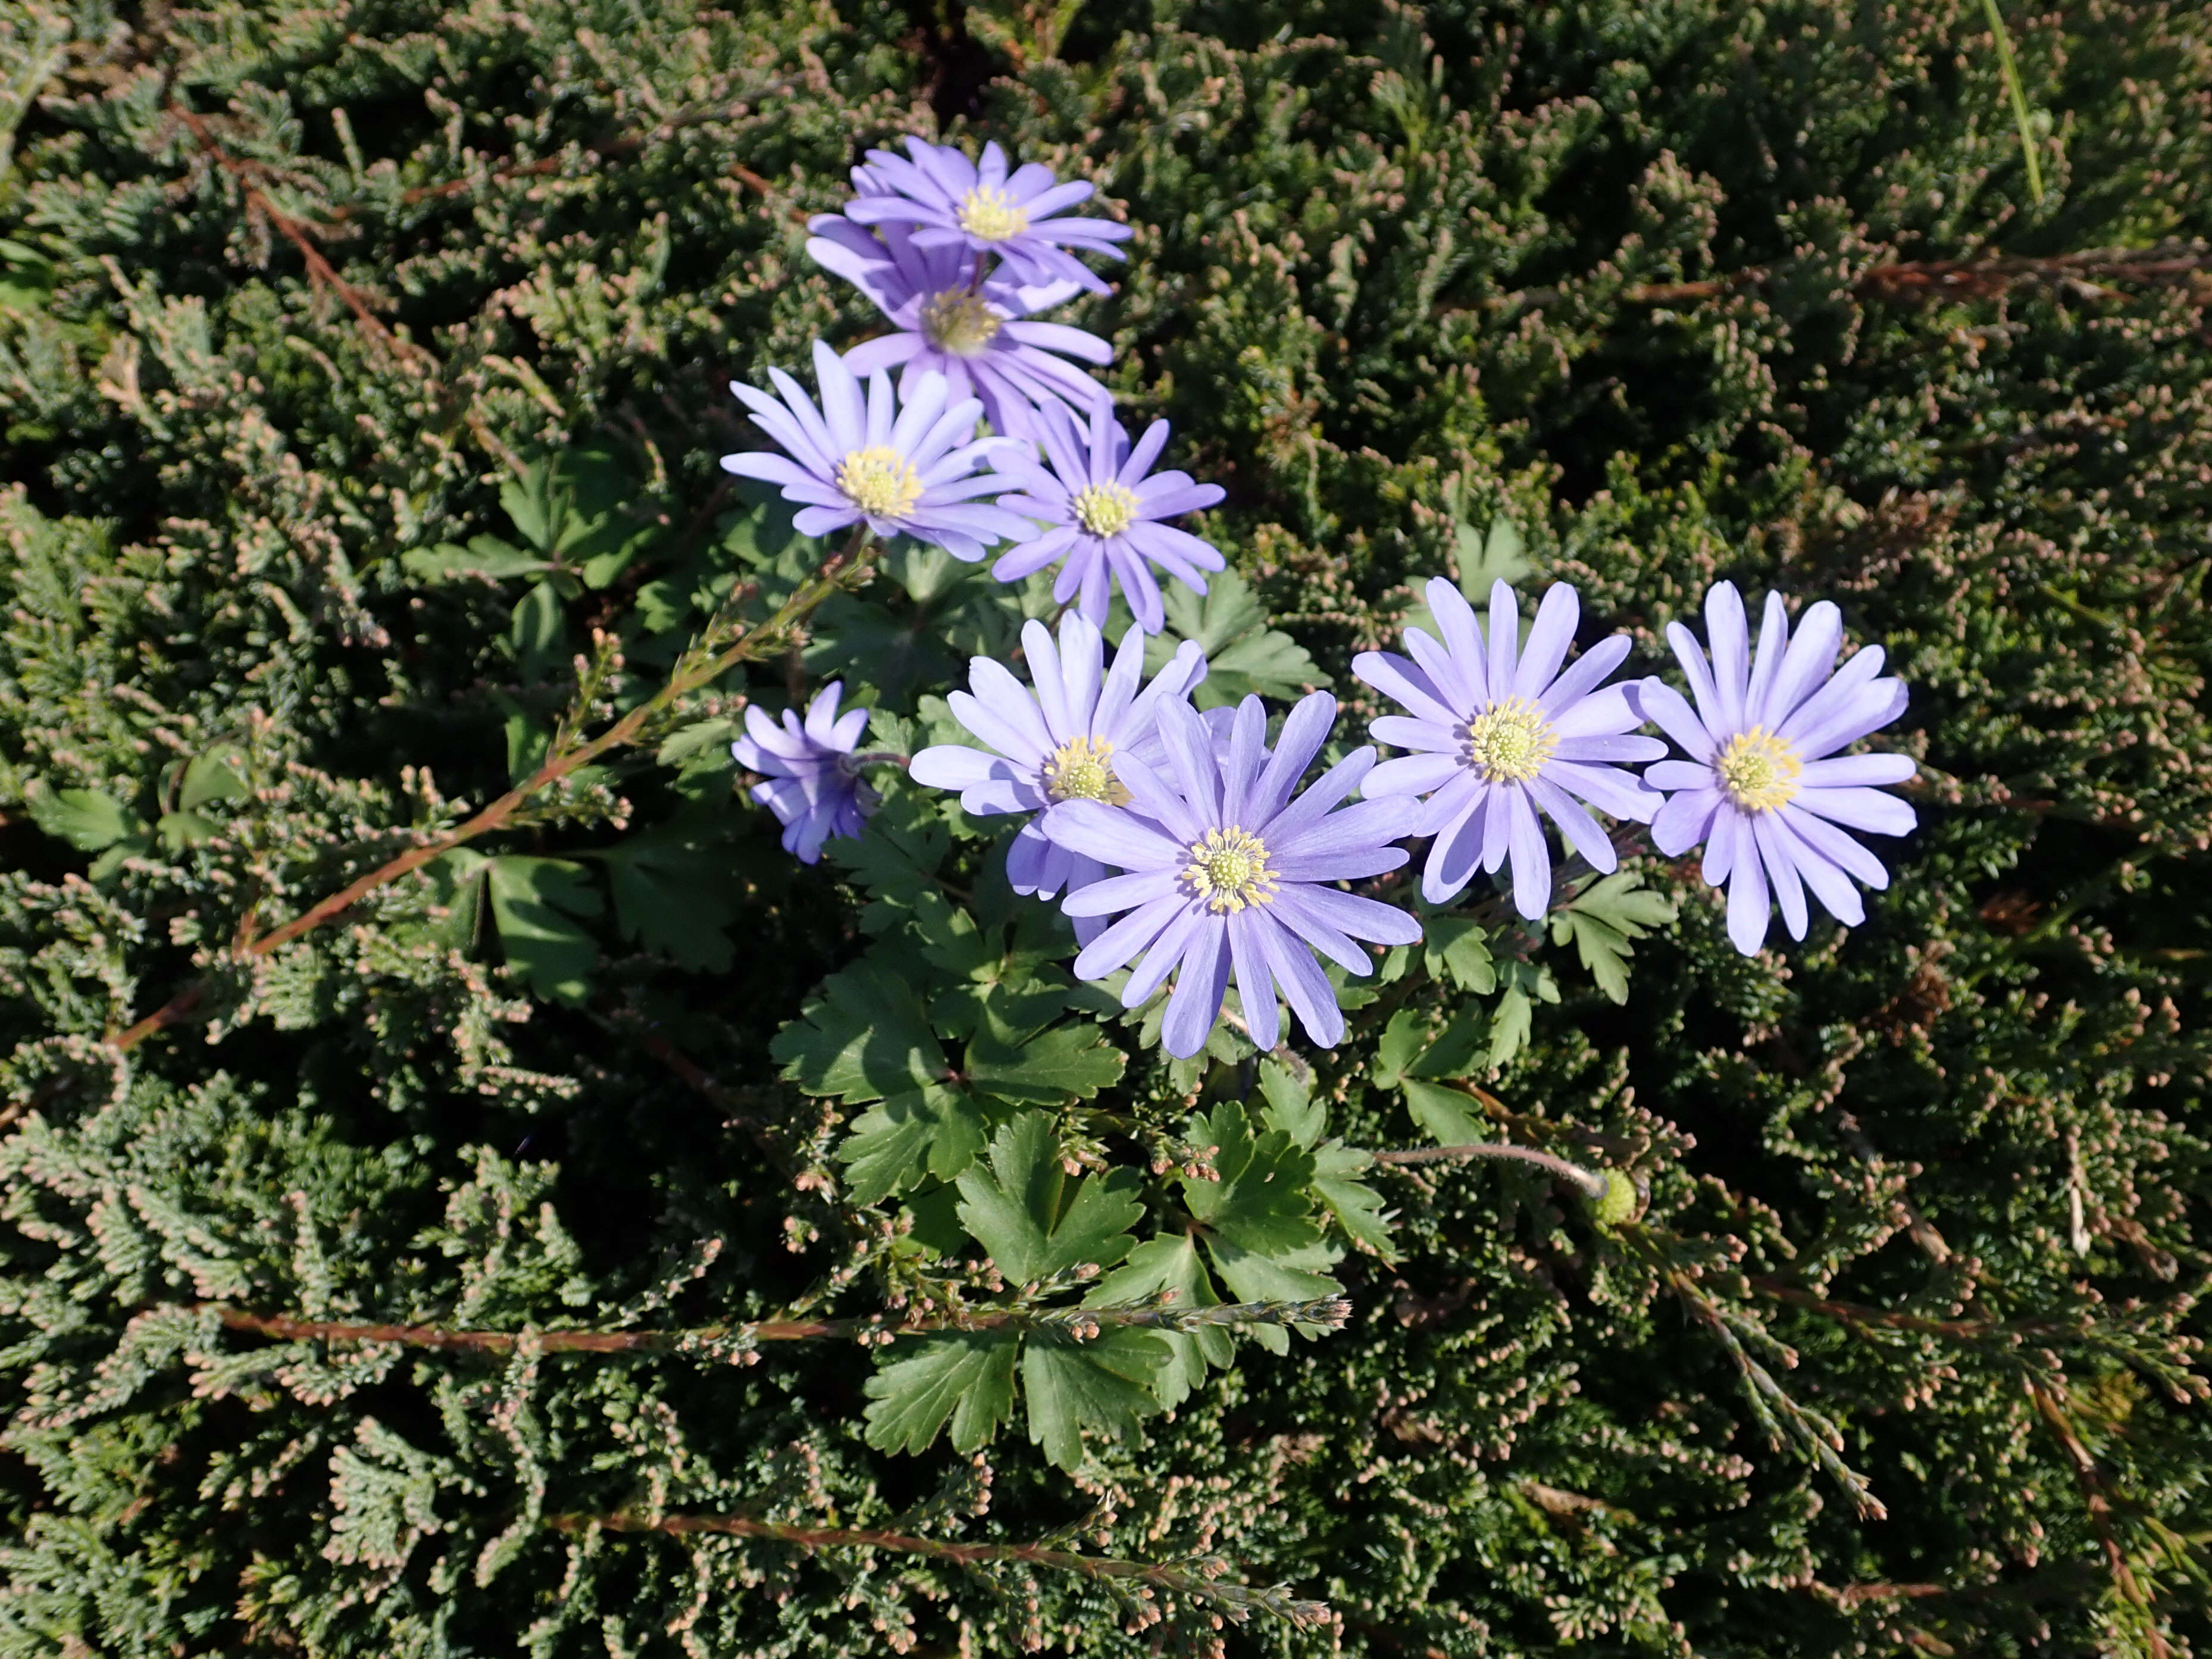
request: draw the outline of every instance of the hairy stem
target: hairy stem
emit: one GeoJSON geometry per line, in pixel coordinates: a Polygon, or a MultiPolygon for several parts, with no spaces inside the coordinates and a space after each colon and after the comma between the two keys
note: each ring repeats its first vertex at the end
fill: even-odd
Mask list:
{"type": "Polygon", "coordinates": [[[1593,1200],[1605,1196],[1608,1186],[1605,1176],[1557,1156],[1533,1149],[1499,1143],[1480,1143],[1425,1149],[1381,1152],[1373,1155],[1374,1162],[1380,1164],[1405,1165],[1486,1158],[1525,1162],[1544,1169],[1568,1182],[1593,1200]]]}

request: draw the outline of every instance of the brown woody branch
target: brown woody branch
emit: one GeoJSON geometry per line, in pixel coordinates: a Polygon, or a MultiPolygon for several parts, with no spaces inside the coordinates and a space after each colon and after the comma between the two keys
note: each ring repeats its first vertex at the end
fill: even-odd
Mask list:
{"type": "MultiPolygon", "coordinates": [[[[2054,256],[1893,262],[1869,267],[1850,281],[1851,290],[1863,295],[1901,303],[1944,299],[1990,297],[2017,287],[2068,289],[2091,297],[2106,297],[2114,291],[2104,284],[2180,284],[2203,289],[2200,298],[2212,298],[2212,252],[2190,245],[2167,245],[2150,250],[2100,249],[2054,256]]],[[[1715,278],[1671,283],[1631,284],[1617,291],[1622,304],[1665,307],[1697,303],[1775,280],[1775,269],[1758,266],[1715,278]]],[[[1476,307],[1445,307],[1446,311],[1530,309],[1559,302],[1569,291],[1557,288],[1525,290],[1490,297],[1476,307]]]]}
{"type": "Polygon", "coordinates": [[[1239,1623],[1255,1611],[1272,1613],[1302,1629],[1331,1622],[1334,1616],[1325,1603],[1294,1599],[1281,1587],[1258,1589],[1219,1581],[1227,1564],[1212,1559],[1190,1565],[1151,1564],[1089,1555],[1037,1545],[956,1542],[873,1530],[802,1526],[736,1516],[680,1515],[644,1516],[626,1513],[564,1514],[547,1517],[546,1525],[562,1533],[607,1532],[668,1536],[729,1535],[771,1539],[807,1548],[866,1548],[914,1554],[967,1568],[1000,1564],[1050,1568],[1097,1579],[1141,1583],[1207,1601],[1239,1623]]]}
{"type": "Polygon", "coordinates": [[[2112,1507],[2094,1457],[2081,1441],[2057,1394],[2031,1374],[2023,1380],[2029,1398],[2065,1452],[2119,1595],[2142,1613],[2149,1659],[2169,1659],[2173,1650],[2163,1635],[2151,1600],[2134,1574],[2112,1527],[2112,1507]]]}
{"type": "Polygon", "coordinates": [[[1162,1303],[1101,1308],[1012,1309],[896,1320],[874,1316],[817,1320],[771,1320],[685,1329],[501,1331],[380,1322],[308,1320],[204,1304],[225,1328],[286,1341],[308,1340],[380,1343],[450,1352],[627,1352],[846,1338],[876,1343],[937,1332],[1017,1328],[1057,1332],[1078,1340],[1093,1340],[1106,1327],[1132,1327],[1181,1332],[1207,1325],[1285,1324],[1341,1326],[1351,1310],[1344,1298],[1334,1297],[1301,1302],[1234,1304],[1176,1308],[1162,1303]]]}

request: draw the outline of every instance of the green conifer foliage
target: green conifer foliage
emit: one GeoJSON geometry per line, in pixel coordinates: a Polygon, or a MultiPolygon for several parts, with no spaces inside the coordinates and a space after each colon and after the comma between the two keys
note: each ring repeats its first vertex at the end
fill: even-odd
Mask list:
{"type": "Polygon", "coordinates": [[[2185,1655],[2212,1644],[2206,1334],[2212,774],[2204,528],[2212,488],[2212,41],[2195,6],[2146,0],[2003,9],[2040,194],[1982,0],[1468,0],[1431,6],[1165,0],[711,7],[683,0],[221,0],[200,9],[16,0],[0,34],[0,1656],[969,1654],[2185,1655]],[[1644,672],[1714,578],[1835,601],[1905,678],[1920,823],[1863,925],[1742,958],[1698,871],[1629,839],[1620,879],[1571,874],[1544,927],[1479,892],[1343,992],[1351,1034],[1329,1053],[1159,1054],[1158,1020],[1067,975],[1064,921],[1006,889],[997,827],[891,774],[868,832],[801,868],[737,787],[737,722],[840,675],[870,689],[879,750],[946,740],[945,690],[1051,602],[932,553],[813,544],[714,460],[754,441],[726,387],[878,326],[802,250],[863,149],[908,132],[1008,149],[1090,180],[1135,238],[1073,321],[1112,337],[1123,414],[1174,421],[1179,463],[1229,491],[1203,523],[1235,570],[1169,618],[1216,663],[1204,702],[1329,684],[1366,716],[1351,655],[1392,641],[1428,576],[1577,584],[1594,626],[1632,631],[1644,672]]]}

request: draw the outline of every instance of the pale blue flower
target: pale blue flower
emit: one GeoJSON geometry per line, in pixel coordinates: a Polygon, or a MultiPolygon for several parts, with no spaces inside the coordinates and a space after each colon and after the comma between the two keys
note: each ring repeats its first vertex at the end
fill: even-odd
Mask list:
{"type": "Polygon", "coordinates": [[[1042,284],[1066,280],[1102,294],[1107,286],[1066,249],[1072,246],[1121,258],[1116,244],[1131,237],[1130,228],[1107,221],[1060,216],[1095,192],[1087,180],[1059,185],[1049,169],[1033,162],[1009,173],[1007,159],[997,143],[986,143],[979,164],[957,149],[908,138],[908,160],[887,150],[872,150],[851,175],[858,196],[843,209],[846,216],[863,225],[906,224],[914,227],[917,246],[961,249],[973,257],[997,255],[1018,282],[1042,284]]]}
{"type": "Polygon", "coordinates": [[[1438,578],[1427,584],[1426,597],[1444,641],[1410,627],[1404,636],[1413,659],[1375,651],[1354,658],[1354,674],[1407,708],[1408,714],[1379,717],[1370,728],[1375,738],[1417,753],[1379,764],[1364,781],[1367,796],[1426,795],[1417,833],[1434,837],[1424,873],[1423,897],[1444,904],[1463,890],[1477,869],[1492,872],[1510,858],[1515,907],[1525,919],[1538,919],[1550,904],[1553,872],[1539,811],[1558,823],[1569,845],[1601,873],[1613,871],[1618,860],[1611,839],[1582,802],[1626,821],[1649,822],[1663,798],[1614,763],[1650,760],[1666,753],[1664,744],[1631,733],[1644,721],[1622,686],[1601,684],[1631,648],[1626,635],[1608,637],[1561,672],[1577,629],[1580,605],[1574,588],[1556,583],[1546,593],[1524,646],[1520,641],[1514,593],[1503,581],[1493,584],[1486,640],[1468,601],[1452,582],[1438,578]]]}
{"type": "MultiPolygon", "coordinates": [[[[1060,801],[1084,799],[1122,805],[1130,798],[1116,771],[1132,758],[1158,762],[1162,757],[1154,727],[1164,704],[1183,698],[1206,672],[1201,648],[1187,641],[1147,685],[1143,683],[1144,634],[1133,628],[1125,635],[1110,669],[1105,669],[1101,631],[1085,617],[1071,611],[1060,623],[1058,645],[1042,622],[1027,622],[1021,635],[1034,690],[993,658],[972,659],[969,692],[953,691],[947,699],[955,718],[988,748],[947,744],[924,749],[911,761],[910,775],[931,787],[960,790],[963,810],[974,816],[1042,811],[1060,801]]],[[[1008,852],[1007,874],[1016,892],[1048,897],[1086,885],[1104,874],[1097,861],[1047,839],[1034,819],[1023,826],[1008,852]]],[[[1099,925],[1088,917],[1078,922],[1079,939],[1097,931],[1099,925]]]]}
{"type": "Polygon", "coordinates": [[[764,778],[749,792],[754,801],[768,806],[785,826],[781,846],[806,864],[817,862],[823,841],[833,836],[858,836],[866,817],[878,805],[877,795],[860,781],[853,753],[867,725],[870,710],[856,708],[839,716],[842,682],[831,682],[811,700],[803,723],[794,711],[784,710],[780,726],[756,705],[745,710],[747,735],[732,743],[732,752],[739,763],[764,778]]]}
{"type": "Polygon", "coordinates": [[[1250,1037],[1264,1051],[1279,1039],[1279,988],[1310,1039],[1327,1048],[1342,1039],[1344,1019],[1316,951],[1363,975],[1374,963],[1357,940],[1410,945],[1420,937],[1420,925],[1406,912],[1334,886],[1400,867],[1408,854],[1392,842],[1411,831],[1418,811],[1402,797],[1340,806],[1374,765],[1373,750],[1360,747],[1299,794],[1297,783],[1332,730],[1337,706],[1327,693],[1314,692],[1291,710],[1273,753],[1265,750],[1266,712],[1255,696],[1238,707],[1225,746],[1218,747],[1201,717],[1180,701],[1163,704],[1158,723],[1166,763],[1158,770],[1131,759],[1115,769],[1131,799],[1126,808],[1086,799],[1055,804],[1042,819],[1045,834],[1073,851],[1126,872],[1070,893],[1061,907],[1073,917],[1125,914],[1082,950],[1074,965],[1079,977],[1097,980],[1143,955],[1121,994],[1125,1006],[1139,1007],[1177,974],[1161,1030],[1169,1054],[1185,1058],[1204,1048],[1234,972],[1250,1037]]]}
{"type": "Polygon", "coordinates": [[[945,376],[924,373],[902,400],[895,398],[888,376],[879,371],[871,376],[864,399],[860,384],[832,349],[817,340],[812,350],[823,401],[819,410],[802,388],[780,369],[769,371],[781,400],[734,382],[731,389],[750,409],[752,419],[787,453],[745,452],[720,458],[726,471],[779,485],[785,499],[802,506],[793,522],[800,534],[816,538],[863,520],[880,538],[902,534],[938,545],[963,561],[977,562],[990,544],[1025,533],[1026,522],[977,498],[1003,493],[1021,480],[988,470],[1000,458],[1028,447],[1012,437],[975,437],[982,407],[974,398],[951,402],[945,376]]]}
{"type": "Polygon", "coordinates": [[[1140,628],[1157,634],[1165,626],[1163,595],[1150,567],[1157,564],[1201,594],[1207,590],[1202,570],[1220,570],[1226,562],[1212,544],[1159,520],[1215,505],[1225,493],[1217,484],[1197,484],[1182,471],[1147,474],[1166,444],[1168,422],[1156,420],[1133,447],[1123,428],[1103,406],[1091,411],[1088,439],[1064,409],[1054,404],[1039,408],[1036,425],[1042,460],[1011,457],[1006,469],[1022,478],[1021,493],[1002,496],[999,503],[1024,520],[1019,544],[1004,554],[992,568],[1000,580],[1017,580],[1064,558],[1053,592],[1057,602],[1078,599],[1082,613],[1102,626],[1107,617],[1112,585],[1117,580],[1140,628]]]}
{"type": "Polygon", "coordinates": [[[1911,757],[1892,753],[1841,756],[1835,751],[1898,719],[1907,704],[1902,681],[1880,677],[1885,654],[1878,645],[1861,649],[1836,668],[1843,633],[1837,605],[1823,600],[1808,608],[1793,637],[1782,596],[1769,593],[1756,652],[1751,651],[1744,603],[1732,582],[1711,587],[1705,603],[1711,664],[1688,629],[1670,623],[1668,638],[1691,684],[1696,707],[1656,678],[1637,688],[1641,709],[1692,757],[1655,764],[1644,776],[1669,795],[1651,825],[1655,846],[1671,857],[1705,842],[1704,878],[1728,889],[1727,924],[1731,941],[1747,956],[1761,948],[1774,901],[1794,938],[1803,939],[1808,921],[1807,890],[1842,922],[1856,925],[1865,914],[1852,878],[1880,890],[1889,883],[1886,867],[1846,830],[1898,836],[1917,826],[1912,806],[1875,787],[1905,781],[1917,769],[1911,757]]]}
{"type": "Polygon", "coordinates": [[[843,216],[826,215],[811,220],[807,252],[818,264],[850,281],[878,305],[896,330],[847,351],[845,365],[858,376],[902,365],[901,396],[911,396],[921,375],[933,370],[945,376],[952,399],[977,397],[994,431],[1029,436],[1033,404],[1060,401],[1082,411],[1113,403],[1110,391],[1066,358],[1104,365],[1111,360],[1112,347],[1099,337],[1065,325],[1034,320],[1034,314],[1061,302],[1079,290],[1073,282],[1025,287],[998,277],[973,284],[970,258],[961,247],[921,247],[908,226],[888,224],[880,238],[843,216]]]}

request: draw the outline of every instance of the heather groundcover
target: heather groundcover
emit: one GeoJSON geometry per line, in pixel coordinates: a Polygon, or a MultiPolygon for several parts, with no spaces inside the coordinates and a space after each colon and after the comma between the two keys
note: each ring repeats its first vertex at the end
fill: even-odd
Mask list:
{"type": "Polygon", "coordinates": [[[0,1655],[2190,1655],[2212,1641],[2212,1404],[2205,1382],[2212,809],[2206,509],[2212,495],[2212,43],[2194,6],[2148,0],[1331,4],[1067,0],[714,8],[675,0],[171,6],[22,0],[0,12],[0,1655]]]}

